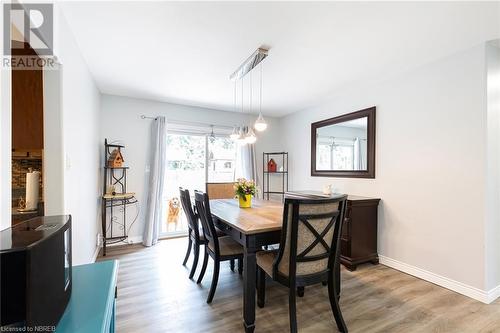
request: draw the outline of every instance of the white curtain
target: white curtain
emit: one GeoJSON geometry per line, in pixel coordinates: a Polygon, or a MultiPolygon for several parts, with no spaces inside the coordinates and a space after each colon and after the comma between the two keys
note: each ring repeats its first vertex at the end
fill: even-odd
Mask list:
{"type": "Polygon", "coordinates": [[[166,162],[166,154],[167,136],[166,121],[165,117],[158,117],[152,122],[151,137],[150,168],[149,190],[148,195],[144,234],[143,235],[143,246],[151,246],[157,243],[163,218],[162,200],[164,187],[166,162]]]}
{"type": "Polygon", "coordinates": [[[258,179],[257,160],[256,162],[255,144],[246,144],[238,146],[235,173],[235,179],[244,178],[248,180],[254,180],[256,184],[259,184],[258,179]]]}
{"type": "Polygon", "coordinates": [[[361,141],[359,138],[355,138],[354,143],[354,170],[363,170],[363,165],[361,147],[361,141]]]}

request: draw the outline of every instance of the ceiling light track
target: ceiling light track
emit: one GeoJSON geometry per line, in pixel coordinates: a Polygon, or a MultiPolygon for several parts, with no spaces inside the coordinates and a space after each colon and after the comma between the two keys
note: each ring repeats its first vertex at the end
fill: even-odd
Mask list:
{"type": "Polygon", "coordinates": [[[268,49],[263,48],[259,48],[248,58],[239,66],[237,70],[230,75],[230,80],[237,80],[243,78],[247,74],[254,68],[258,66],[260,62],[264,60],[268,55],[268,49]]]}

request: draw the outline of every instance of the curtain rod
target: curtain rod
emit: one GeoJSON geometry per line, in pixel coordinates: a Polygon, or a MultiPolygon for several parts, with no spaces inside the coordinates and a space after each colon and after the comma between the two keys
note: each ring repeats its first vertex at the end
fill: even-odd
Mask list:
{"type": "MultiPolygon", "coordinates": [[[[226,129],[230,129],[234,128],[232,126],[218,125],[206,123],[199,122],[185,121],[180,120],[168,119],[167,122],[169,123],[183,125],[193,125],[210,127],[217,128],[226,129]]],[[[147,116],[145,115],[141,115],[140,118],[143,119],[148,119],[155,120],[158,118],[156,117],[147,116]]]]}

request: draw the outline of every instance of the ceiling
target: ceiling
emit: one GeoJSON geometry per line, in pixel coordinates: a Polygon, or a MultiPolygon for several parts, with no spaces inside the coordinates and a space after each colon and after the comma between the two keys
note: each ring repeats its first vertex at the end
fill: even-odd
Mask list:
{"type": "MultiPolygon", "coordinates": [[[[269,56],[263,62],[263,111],[265,115],[282,116],[317,104],[342,87],[364,79],[374,79],[401,72],[455,53],[491,39],[500,38],[500,7],[498,2],[481,3],[465,2],[364,2],[253,2],[67,2],[60,5],[100,91],[104,93],[233,111],[233,83],[228,76],[261,45],[270,47],[269,56]]],[[[258,96],[258,73],[253,76],[253,112],[257,112],[258,96]]],[[[245,108],[249,107],[249,75],[245,79],[245,108]]]]}

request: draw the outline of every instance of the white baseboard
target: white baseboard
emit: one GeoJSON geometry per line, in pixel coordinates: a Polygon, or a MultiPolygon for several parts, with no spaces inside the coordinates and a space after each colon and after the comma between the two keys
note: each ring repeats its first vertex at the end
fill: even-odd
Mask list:
{"type": "Polygon", "coordinates": [[[125,240],[123,242],[119,242],[112,244],[108,244],[107,247],[110,247],[124,245],[131,244],[142,243],[142,236],[135,236],[133,237],[129,237],[125,240]]]}
{"type": "Polygon", "coordinates": [[[422,269],[399,261],[385,256],[379,255],[379,260],[381,264],[430,282],[453,291],[487,304],[489,304],[499,297],[500,297],[500,286],[495,287],[489,291],[485,291],[439,275],[422,269]]]}
{"type": "Polygon", "coordinates": [[[500,297],[500,285],[493,288],[489,291],[488,292],[488,300],[487,304],[489,304],[496,300],[496,299],[500,297]]]}
{"type": "Polygon", "coordinates": [[[101,248],[101,246],[97,246],[94,253],[92,258],[91,263],[95,263],[98,256],[99,252],[101,248]]]}
{"type": "MultiPolygon", "coordinates": [[[[107,247],[112,247],[121,245],[134,244],[138,243],[142,243],[142,237],[140,236],[134,236],[136,237],[131,237],[127,238],[127,240],[123,242],[120,242],[112,244],[108,244],[107,247]]],[[[92,263],[96,262],[97,256],[98,258],[99,253],[102,248],[102,245],[99,245],[101,246],[96,247],[95,251],[91,260],[92,263]]]]}

